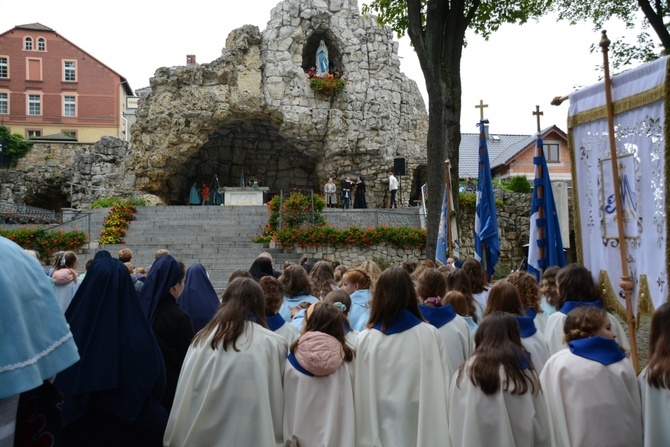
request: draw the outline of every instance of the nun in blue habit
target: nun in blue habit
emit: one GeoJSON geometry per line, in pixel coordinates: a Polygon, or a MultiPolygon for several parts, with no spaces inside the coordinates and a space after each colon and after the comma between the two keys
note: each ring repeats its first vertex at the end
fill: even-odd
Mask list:
{"type": "Polygon", "coordinates": [[[167,421],[168,413],[160,403],[166,383],[165,368],[158,344],[143,313],[126,267],[120,260],[113,258],[101,258],[92,263],[85,277],[65,315],[80,351],[81,360],[57,376],[54,385],[64,393],[63,418],[63,445],[160,446],[167,421]]]}
{"type": "MultiPolygon", "coordinates": [[[[2,306],[0,313],[0,410],[1,419],[0,445],[13,445],[13,439],[20,394],[43,386],[44,382],[79,360],[75,341],[56,298],[52,282],[37,259],[26,253],[24,249],[8,239],[0,236],[0,302],[2,306]]],[[[60,426],[60,420],[47,420],[42,416],[41,434],[47,434],[51,425],[60,426]]]]}
{"type": "Polygon", "coordinates": [[[158,258],[151,267],[138,298],[141,307],[157,340],[165,362],[167,383],[161,404],[170,412],[181,368],[192,339],[195,333],[190,315],[178,307],[176,300],[183,292],[185,272],[184,265],[175,259],[172,255],[167,254],[158,258]]]}
{"type": "Polygon", "coordinates": [[[187,269],[184,290],[177,300],[177,305],[191,316],[193,323],[194,331],[197,333],[209,322],[220,306],[220,302],[215,290],[203,265],[197,263],[192,265],[187,269]]]}

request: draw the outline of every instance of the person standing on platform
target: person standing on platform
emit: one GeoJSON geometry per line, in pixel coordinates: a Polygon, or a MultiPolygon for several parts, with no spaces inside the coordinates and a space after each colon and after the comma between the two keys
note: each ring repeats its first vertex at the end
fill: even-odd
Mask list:
{"type": "Polygon", "coordinates": [[[398,181],[391,171],[388,172],[390,197],[391,197],[390,202],[389,208],[397,208],[396,199],[396,194],[399,187],[398,181]]]}
{"type": "Polygon", "coordinates": [[[202,201],[202,205],[208,205],[210,200],[210,189],[208,185],[207,185],[205,181],[203,181],[202,184],[201,193],[202,201]]]}
{"type": "Polygon", "coordinates": [[[194,181],[194,182],[190,189],[189,198],[189,205],[200,205],[201,202],[199,190],[197,181],[194,181]]]}
{"type": "Polygon", "coordinates": [[[324,189],[326,204],[328,208],[332,208],[336,207],[336,186],[332,178],[329,178],[327,183],[325,184],[324,189]]]}
{"type": "Polygon", "coordinates": [[[366,198],[365,196],[366,188],[365,183],[362,176],[358,176],[357,181],[355,185],[356,186],[354,200],[354,208],[356,209],[367,208],[366,198]]]}
{"type": "Polygon", "coordinates": [[[351,191],[353,186],[353,182],[351,181],[349,175],[341,182],[341,193],[342,209],[349,209],[351,196],[351,191]]]}

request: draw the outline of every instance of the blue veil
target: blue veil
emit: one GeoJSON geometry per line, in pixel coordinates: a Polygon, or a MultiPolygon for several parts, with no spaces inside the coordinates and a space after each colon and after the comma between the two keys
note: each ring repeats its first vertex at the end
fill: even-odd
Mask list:
{"type": "Polygon", "coordinates": [[[193,321],[193,325],[196,332],[200,331],[211,319],[218,309],[220,304],[217,294],[207,274],[205,267],[200,264],[193,264],[186,271],[185,287],[183,292],[177,300],[177,305],[190,315],[193,321]]]}
{"type": "Polygon", "coordinates": [[[127,423],[133,423],[142,409],[150,393],[154,393],[158,401],[165,386],[165,367],[158,344],[139,304],[128,270],[120,260],[113,258],[101,258],[92,264],[65,314],[80,351],[81,361],[59,374],[54,384],[64,393],[63,426],[67,425],[85,415],[89,407],[101,408],[127,423]]]}
{"type": "Polygon", "coordinates": [[[24,249],[8,239],[0,236],[0,302],[2,306],[0,313],[0,399],[16,395],[42,385],[43,381],[56,374],[78,361],[77,347],[55,295],[52,283],[37,259],[26,253],[24,249]]]}
{"type": "Polygon", "coordinates": [[[169,292],[170,288],[178,283],[182,277],[182,269],[177,260],[172,255],[166,254],[157,259],[150,268],[138,298],[143,311],[152,328],[155,319],[159,303],[169,292]]]}

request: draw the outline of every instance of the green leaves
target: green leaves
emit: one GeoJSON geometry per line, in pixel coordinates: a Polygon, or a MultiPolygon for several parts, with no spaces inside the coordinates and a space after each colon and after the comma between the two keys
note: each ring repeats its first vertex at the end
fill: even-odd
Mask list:
{"type": "Polygon", "coordinates": [[[24,156],[30,149],[32,146],[32,142],[24,140],[22,136],[17,134],[11,134],[9,128],[5,126],[0,126],[0,144],[2,147],[2,153],[10,155],[10,162],[12,166],[15,166],[20,158],[24,156]]]}

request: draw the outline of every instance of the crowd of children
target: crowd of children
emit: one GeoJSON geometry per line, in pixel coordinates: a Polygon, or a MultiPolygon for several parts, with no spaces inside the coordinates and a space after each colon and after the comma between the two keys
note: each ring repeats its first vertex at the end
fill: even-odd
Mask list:
{"type": "Polygon", "coordinates": [[[539,284],[526,272],[516,272],[491,284],[485,283],[482,268],[475,259],[467,259],[456,267],[416,261],[383,270],[373,261],[348,268],[325,260],[313,264],[287,263],[281,272],[275,271],[270,254],[262,254],[249,269],[234,271],[222,296],[217,296],[204,267],[196,263],[188,268],[169,254],[161,253],[149,269],[138,293],[123,261],[101,251],[82,278],[76,276],[77,261],[61,253],[48,277],[39,262],[9,240],[0,237],[0,289],[3,297],[2,332],[5,341],[0,349],[0,446],[21,445],[46,433],[64,446],[93,445],[155,446],[443,446],[670,446],[670,429],[666,417],[670,407],[670,303],[655,311],[651,324],[649,362],[638,376],[628,358],[629,344],[619,318],[605,310],[590,271],[576,264],[548,271],[539,284]],[[72,296],[53,290],[74,283],[72,296]],[[38,413],[46,422],[38,426],[31,422],[38,413]]]}

